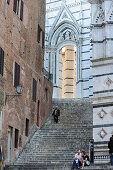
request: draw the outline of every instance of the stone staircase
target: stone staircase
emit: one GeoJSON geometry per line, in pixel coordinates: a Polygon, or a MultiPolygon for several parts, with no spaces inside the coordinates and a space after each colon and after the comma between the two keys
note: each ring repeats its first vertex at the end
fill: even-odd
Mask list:
{"type": "MultiPolygon", "coordinates": [[[[52,115],[49,116],[45,123],[39,130],[39,127],[24,148],[14,163],[13,169],[19,170],[18,168],[24,169],[28,168],[33,170],[33,166],[35,170],[36,169],[40,168],[45,169],[49,168],[48,170],[52,168],[54,169],[55,167],[60,169],[65,168],[70,169],[71,166],[74,158],[74,154],[76,153],[78,149],[85,150],[88,154],[89,150],[89,140],[92,139],[92,134],[93,129],[92,120],[93,113],[92,112],[92,105],[90,100],[82,99],[83,100],[67,99],[54,99],[53,104],[53,108],[57,105],[59,106],[61,113],[60,118],[58,124],[55,123],[53,119],[52,115]]],[[[11,165],[10,168],[11,170],[11,165]]]]}

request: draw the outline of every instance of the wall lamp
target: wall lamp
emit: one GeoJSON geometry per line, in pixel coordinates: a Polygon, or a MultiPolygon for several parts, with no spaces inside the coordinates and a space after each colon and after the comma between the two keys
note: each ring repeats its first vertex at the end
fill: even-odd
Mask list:
{"type": "Polygon", "coordinates": [[[18,85],[17,87],[16,85],[16,94],[6,94],[5,100],[5,104],[6,106],[7,98],[7,97],[12,96],[12,98],[10,99],[12,99],[17,96],[21,96],[22,95],[23,87],[22,85],[18,85]]]}

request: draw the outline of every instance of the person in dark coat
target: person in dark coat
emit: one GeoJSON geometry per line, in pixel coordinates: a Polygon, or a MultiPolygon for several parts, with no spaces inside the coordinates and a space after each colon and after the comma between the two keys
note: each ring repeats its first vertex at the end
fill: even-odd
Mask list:
{"type": "Polygon", "coordinates": [[[108,142],[108,146],[109,150],[110,158],[111,165],[113,165],[113,135],[111,138],[110,136],[110,141],[108,142]]]}
{"type": "Polygon", "coordinates": [[[60,115],[60,111],[57,105],[54,110],[52,115],[54,116],[54,120],[57,124],[58,122],[58,118],[60,115]]]}

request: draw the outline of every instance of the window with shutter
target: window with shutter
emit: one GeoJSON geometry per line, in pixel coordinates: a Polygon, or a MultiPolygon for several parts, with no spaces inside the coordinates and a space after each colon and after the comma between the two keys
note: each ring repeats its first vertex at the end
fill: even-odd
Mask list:
{"type": "Polygon", "coordinates": [[[14,11],[18,16],[19,8],[19,0],[14,0],[13,12],[14,11]]]}
{"type": "Polygon", "coordinates": [[[42,31],[39,24],[38,25],[38,34],[37,39],[38,43],[40,43],[41,31],[42,31]]]}
{"type": "Polygon", "coordinates": [[[21,4],[20,15],[20,19],[22,22],[23,18],[23,10],[24,4],[23,0],[21,0],[21,4]]]}
{"type": "Polygon", "coordinates": [[[4,52],[2,48],[0,46],[0,73],[3,77],[4,67],[4,52]]]}
{"type": "Polygon", "coordinates": [[[37,86],[37,82],[33,77],[33,85],[32,96],[32,100],[36,102],[36,98],[37,86]]]}
{"type": "Polygon", "coordinates": [[[26,123],[25,132],[25,136],[28,136],[29,132],[29,119],[26,119],[26,123]]]}
{"type": "Polygon", "coordinates": [[[9,5],[10,1],[11,0],[7,0],[7,4],[9,5]]]}
{"type": "Polygon", "coordinates": [[[45,35],[44,30],[42,33],[42,48],[44,48],[45,35]]]}
{"type": "Polygon", "coordinates": [[[14,87],[17,87],[20,83],[20,65],[18,65],[15,61],[15,65],[14,76],[14,87]]]}
{"type": "Polygon", "coordinates": [[[19,134],[19,130],[17,129],[15,129],[15,148],[18,148],[18,142],[19,134]]]}

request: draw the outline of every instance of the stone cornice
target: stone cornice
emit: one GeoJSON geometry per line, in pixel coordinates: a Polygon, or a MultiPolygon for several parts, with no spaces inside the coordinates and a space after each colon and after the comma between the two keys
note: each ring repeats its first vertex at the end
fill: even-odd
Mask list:
{"type": "MultiPolygon", "coordinates": [[[[61,9],[63,5],[55,8],[51,8],[46,10],[47,13],[50,12],[56,11],[61,9]]],[[[72,4],[66,5],[68,8],[78,6],[80,5],[80,2],[77,2],[72,4]]]]}
{"type": "Polygon", "coordinates": [[[89,3],[94,4],[102,3],[104,0],[88,0],[89,3]]]}

